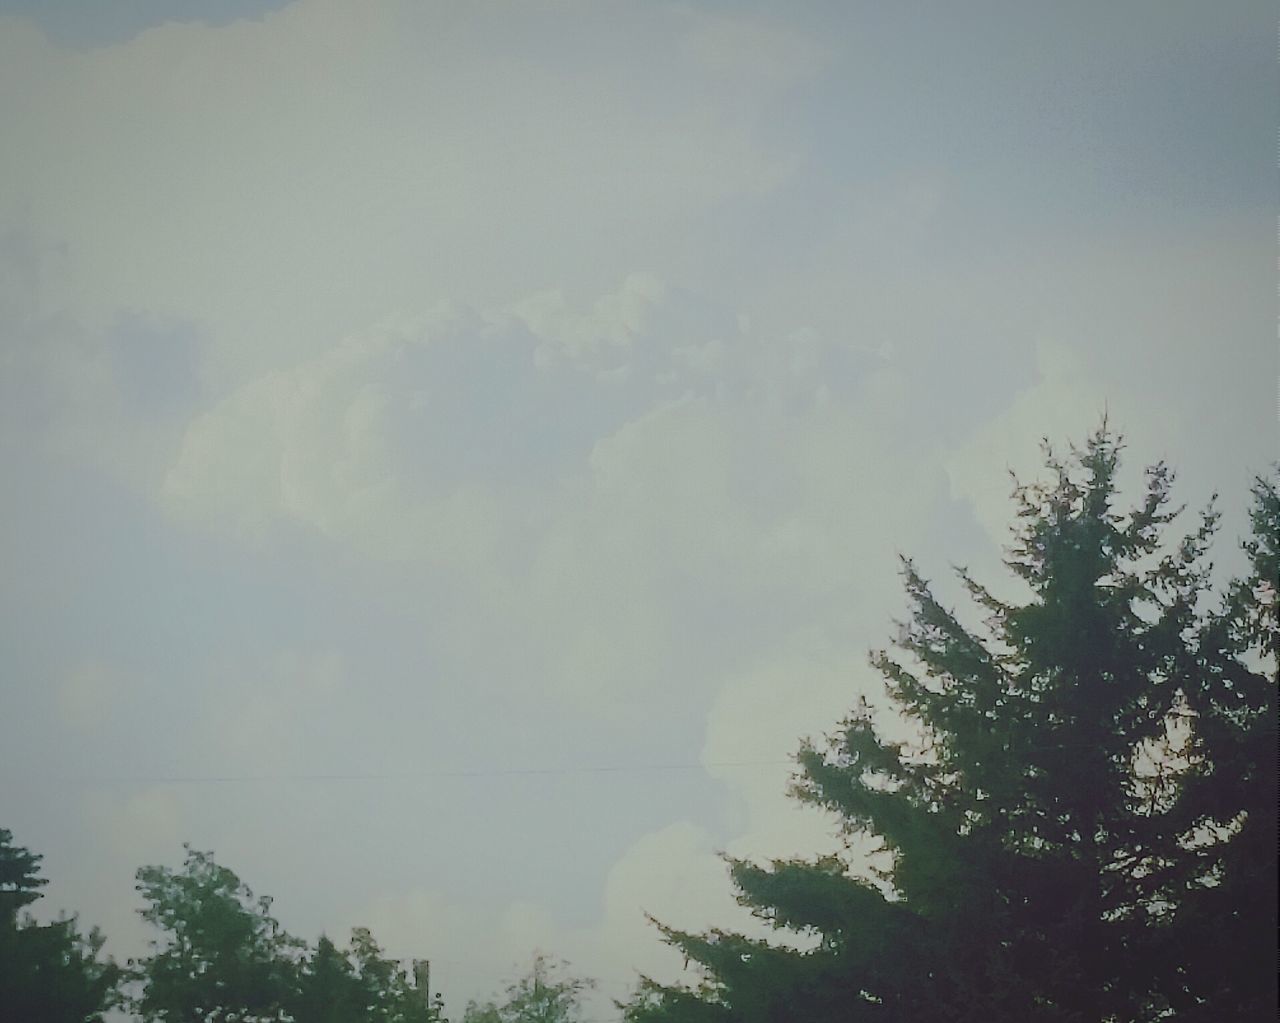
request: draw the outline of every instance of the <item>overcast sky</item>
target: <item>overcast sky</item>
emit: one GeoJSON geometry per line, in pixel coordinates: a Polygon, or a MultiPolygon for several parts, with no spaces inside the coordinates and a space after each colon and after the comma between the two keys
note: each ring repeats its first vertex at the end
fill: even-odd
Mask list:
{"type": "Polygon", "coordinates": [[[1250,479],[1276,457],[1275,10],[1271,3],[442,2],[120,2],[0,3],[0,825],[47,858],[48,910],[72,909],[105,928],[117,958],[144,949],[132,873],[142,863],[180,864],[183,840],[215,851],[307,939],[367,924],[394,955],[427,957],[455,1015],[543,948],[622,996],[642,970],[670,980],[682,971],[642,913],[687,927],[742,924],[717,850],[763,858],[830,849],[832,822],[785,799],[789,755],[880,685],[865,660],[902,610],[896,554],[943,581],[954,562],[997,584],[1009,517],[1007,469],[1035,475],[1038,437],[1081,441],[1105,410],[1129,439],[1127,481],[1160,457],[1180,469],[1179,497],[1196,507],[1220,490],[1225,517],[1217,560],[1233,566],[1250,479]]]}

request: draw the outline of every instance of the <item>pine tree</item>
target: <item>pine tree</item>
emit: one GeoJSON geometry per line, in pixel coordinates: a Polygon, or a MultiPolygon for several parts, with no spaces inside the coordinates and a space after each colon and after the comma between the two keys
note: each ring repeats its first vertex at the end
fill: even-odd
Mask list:
{"type": "Polygon", "coordinates": [[[1277,591],[1280,587],[1280,493],[1275,482],[1259,479],[1254,489],[1253,536],[1245,545],[1251,572],[1229,588],[1222,610],[1210,620],[1202,646],[1205,653],[1202,675],[1188,694],[1189,707],[1196,715],[1194,767],[1183,790],[1181,804],[1184,821],[1197,823],[1202,835],[1228,836],[1199,849],[1201,883],[1189,891],[1178,909],[1178,945],[1169,952],[1188,993],[1179,1018],[1198,1021],[1272,1019],[1276,1008],[1275,938],[1278,924],[1277,852],[1278,748],[1275,665],[1280,662],[1280,618],[1277,614],[1277,591]]]}
{"type": "Polygon", "coordinates": [[[0,1021],[39,1020],[49,1023],[83,1023],[102,1020],[103,1013],[115,1004],[121,970],[110,960],[101,957],[104,938],[95,928],[82,935],[74,917],[64,917],[43,925],[22,911],[41,897],[40,888],[48,882],[38,874],[41,856],[13,844],[11,831],[0,828],[0,1021]]]}
{"type": "Polygon", "coordinates": [[[969,628],[937,599],[909,559],[902,566],[911,615],[900,624],[895,653],[872,654],[895,710],[917,729],[915,741],[889,742],[864,703],[824,748],[802,747],[795,795],[838,814],[849,839],[876,839],[885,867],[855,871],[850,856],[758,864],[729,861],[741,902],[774,926],[813,937],[815,946],[803,952],[717,930],[695,935],[663,927],[664,937],[703,969],[704,983],[692,989],[645,983],[627,1011],[631,1023],[730,1021],[962,1021],[1115,1021],[1272,1018],[1275,903],[1275,616],[1256,596],[1276,581],[1277,507],[1275,487],[1259,482],[1251,551],[1255,578],[1233,585],[1221,611],[1205,611],[1210,572],[1205,557],[1218,517],[1210,508],[1172,550],[1165,546],[1172,475],[1162,464],[1148,470],[1145,500],[1127,515],[1114,511],[1120,443],[1104,426],[1065,461],[1048,450],[1049,483],[1017,487],[1018,524],[1005,562],[1026,588],[1020,603],[1000,599],[961,568],[958,576],[981,614],[982,628],[969,628]]]}

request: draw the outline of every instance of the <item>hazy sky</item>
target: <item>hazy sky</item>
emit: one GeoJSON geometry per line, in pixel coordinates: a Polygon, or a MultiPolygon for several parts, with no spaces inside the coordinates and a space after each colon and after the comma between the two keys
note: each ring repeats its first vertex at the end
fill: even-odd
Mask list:
{"type": "Polygon", "coordinates": [[[1250,479],[1276,457],[1275,12],[1272,4],[393,2],[77,3],[0,2],[0,743],[0,824],[47,858],[48,905],[102,925],[118,958],[143,949],[131,875],[141,863],[179,864],[185,839],[239,872],[302,937],[368,924],[395,955],[428,957],[455,1015],[542,947],[623,995],[637,971],[681,975],[642,912],[688,927],[742,923],[717,851],[775,857],[830,848],[832,821],[786,800],[787,760],[802,736],[830,731],[859,694],[879,691],[865,651],[888,640],[901,610],[897,552],[937,579],[959,562],[996,584],[1009,509],[1007,468],[1035,474],[1038,437],[1082,440],[1106,409],[1130,441],[1127,480],[1163,456],[1181,471],[1179,497],[1198,507],[1217,489],[1226,515],[1217,560],[1232,567],[1250,479]]]}

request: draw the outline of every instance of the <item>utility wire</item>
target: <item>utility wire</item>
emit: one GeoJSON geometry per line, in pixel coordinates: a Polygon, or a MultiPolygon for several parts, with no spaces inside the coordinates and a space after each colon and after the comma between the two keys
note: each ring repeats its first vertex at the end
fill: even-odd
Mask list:
{"type": "MultiPolygon", "coordinates": [[[[54,779],[64,784],[88,785],[103,784],[152,784],[183,785],[212,784],[244,784],[278,782],[359,782],[537,776],[564,776],[578,774],[613,774],[673,772],[704,770],[798,766],[795,759],[781,760],[755,760],[653,764],[573,765],[557,767],[488,768],[384,772],[310,773],[273,773],[210,775],[139,775],[62,777],[54,779]]],[[[1025,748],[1024,752],[1089,748],[1091,743],[1038,743],[1025,748]]]]}
{"type": "Polygon", "coordinates": [[[348,781],[380,781],[531,776],[558,776],[578,774],[673,772],[730,768],[772,767],[794,765],[793,760],[760,760],[692,763],[617,765],[590,765],[532,768],[462,769],[392,772],[330,773],[274,773],[226,775],[135,775],[82,777],[65,777],[57,780],[69,784],[239,784],[290,781],[323,782],[348,781]]]}
{"type": "MultiPolygon", "coordinates": [[[[248,785],[277,781],[412,781],[436,778],[475,778],[583,775],[642,775],[646,773],[686,771],[708,771],[715,768],[776,767],[798,767],[795,757],[784,761],[714,761],[707,763],[571,764],[563,767],[498,767],[454,768],[437,771],[304,772],[290,773],[259,773],[252,775],[105,775],[53,778],[65,785],[248,785]]],[[[1093,743],[1038,743],[1025,747],[1023,753],[1089,748],[1093,743]]]]}

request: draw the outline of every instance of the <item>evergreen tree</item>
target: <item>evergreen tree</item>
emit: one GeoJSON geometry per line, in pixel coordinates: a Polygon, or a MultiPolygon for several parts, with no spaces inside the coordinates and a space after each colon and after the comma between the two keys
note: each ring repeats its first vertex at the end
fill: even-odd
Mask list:
{"type": "Polygon", "coordinates": [[[104,937],[95,929],[81,935],[73,916],[42,925],[23,911],[41,896],[40,888],[48,882],[39,875],[40,856],[13,844],[11,831],[0,829],[0,1020],[38,1020],[53,1023],[88,1023],[101,1020],[104,1012],[115,1004],[120,971],[111,960],[100,958],[104,937]]]}
{"type": "Polygon", "coordinates": [[[12,832],[7,829],[0,829],[0,925],[12,927],[17,925],[19,912],[42,896],[39,889],[47,884],[47,879],[39,877],[39,864],[42,857],[14,844],[12,840],[12,832]]]}
{"type": "Polygon", "coordinates": [[[1273,1018],[1275,914],[1275,610],[1260,598],[1277,579],[1276,487],[1259,482],[1254,520],[1253,577],[1233,585],[1221,611],[1207,611],[1207,548],[1217,520],[1212,510],[1171,550],[1165,546],[1171,474],[1162,464],[1148,470],[1145,500],[1126,516],[1113,510],[1120,443],[1104,427],[1068,460],[1048,457],[1052,481],[1016,489],[1019,521],[1005,562],[1025,585],[1025,600],[1007,603],[960,569],[959,577],[982,614],[983,628],[969,628],[939,602],[909,560],[902,567],[911,615],[899,628],[896,654],[872,654],[895,709],[918,730],[915,742],[888,742],[864,703],[822,750],[806,744],[799,755],[798,798],[840,814],[847,835],[876,839],[887,867],[860,873],[844,858],[730,864],[741,902],[774,926],[816,938],[815,947],[801,952],[717,930],[697,935],[663,928],[666,939],[702,968],[704,981],[693,989],[645,983],[627,1013],[632,1023],[667,1021],[913,1021],[1116,1021],[1273,1018]]]}
{"type": "Polygon", "coordinates": [[[1275,481],[1258,480],[1254,489],[1253,536],[1244,546],[1251,562],[1249,575],[1231,585],[1222,609],[1210,622],[1203,645],[1203,673],[1188,693],[1188,708],[1195,714],[1194,765],[1182,794],[1183,820],[1198,823],[1201,835],[1216,838],[1197,849],[1203,882],[1191,889],[1178,909],[1178,945],[1169,951],[1188,992],[1180,1018],[1202,1020],[1273,1018],[1277,1002],[1274,937],[1277,932],[1277,808],[1280,804],[1277,782],[1277,749],[1276,676],[1266,674],[1280,662],[1280,617],[1277,613],[1277,590],[1280,586],[1280,495],[1275,481]]]}

